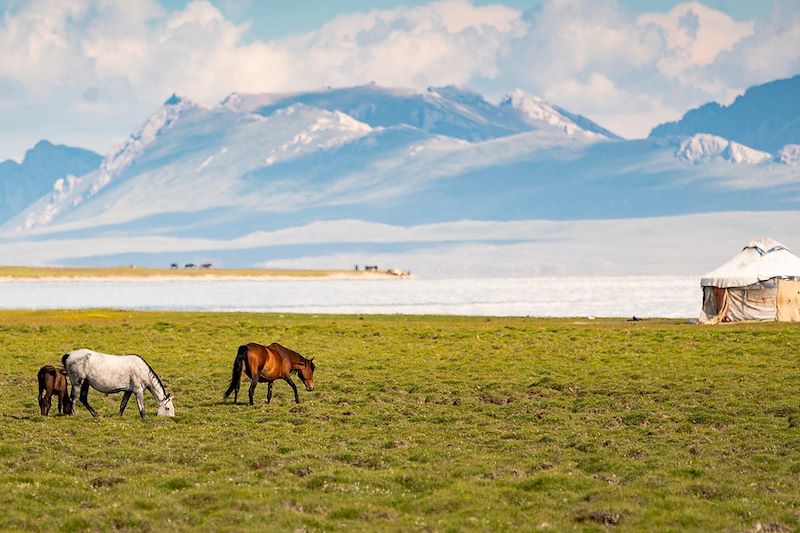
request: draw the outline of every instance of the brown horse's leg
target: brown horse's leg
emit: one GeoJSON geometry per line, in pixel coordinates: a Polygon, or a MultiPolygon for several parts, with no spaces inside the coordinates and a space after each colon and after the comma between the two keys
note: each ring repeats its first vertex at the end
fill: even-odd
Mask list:
{"type": "Polygon", "coordinates": [[[251,379],[251,384],[249,388],[249,405],[253,405],[254,403],[254,392],[256,387],[258,383],[259,376],[258,373],[254,373],[254,375],[251,379]]]}
{"type": "Polygon", "coordinates": [[[284,378],[287,382],[292,388],[294,393],[295,401],[296,403],[300,403],[298,393],[297,387],[291,379],[292,378],[286,377],[288,378],[284,378]]]}
{"type": "Polygon", "coordinates": [[[132,391],[125,391],[120,405],[119,414],[120,418],[122,415],[123,417],[124,411],[130,398],[132,394],[132,391]]]}
{"type": "Polygon", "coordinates": [[[268,405],[271,401],[272,393],[273,381],[269,381],[268,384],[267,401],[268,405]]]}
{"type": "Polygon", "coordinates": [[[239,382],[236,386],[234,390],[234,404],[238,403],[237,402],[238,394],[240,389],[240,385],[243,377],[250,377],[243,371],[242,371],[239,382]]]}
{"type": "Polygon", "coordinates": [[[89,384],[88,380],[84,380],[81,385],[80,394],[80,401],[87,409],[94,418],[98,416],[95,410],[89,405],[88,400],[88,396],[89,384]]]}
{"type": "Polygon", "coordinates": [[[63,414],[63,409],[64,405],[62,399],[62,394],[60,391],[57,395],[57,404],[58,414],[63,414]]]}

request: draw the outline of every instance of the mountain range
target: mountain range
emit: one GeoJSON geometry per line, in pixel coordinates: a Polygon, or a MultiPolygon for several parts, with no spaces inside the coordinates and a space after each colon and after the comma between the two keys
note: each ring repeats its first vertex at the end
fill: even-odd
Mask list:
{"type": "MultiPolygon", "coordinates": [[[[5,263],[112,264],[127,262],[161,265],[169,262],[207,260],[230,266],[345,266],[379,257],[425,273],[485,272],[486,260],[477,250],[496,249],[519,258],[519,262],[503,260],[501,272],[572,272],[565,247],[557,254],[531,254],[530,243],[552,243],[553,235],[534,231],[552,224],[578,248],[586,233],[583,221],[606,220],[631,229],[645,217],[701,217],[709,224],[731,211],[782,212],[796,210],[800,193],[800,110],[797,106],[800,76],[751,88],[729,106],[710,104],[689,112],[679,121],[655,127],[647,139],[627,141],[588,119],[516,89],[495,105],[475,92],[451,86],[420,91],[371,85],[283,94],[231,94],[218,105],[207,108],[174,94],[130,137],[102,158],[84,150],[64,148],[44,158],[53,172],[24,178],[19,169],[33,164],[0,163],[0,183],[29,183],[37,186],[0,188],[6,211],[0,211],[0,250],[5,263]],[[450,270],[440,271],[430,259],[450,253],[450,270]],[[2,171],[15,165],[17,176],[5,179],[2,171]]],[[[622,260],[601,265],[599,272],[620,273],[622,260]]],[[[610,242],[611,250],[626,244],[610,242]]]]}
{"type": "Polygon", "coordinates": [[[11,160],[0,162],[0,221],[6,220],[26,208],[34,201],[52,189],[58,181],[67,179],[71,176],[80,176],[92,171],[98,167],[102,159],[100,155],[87,150],[60,145],[54,145],[44,139],[27,151],[21,163],[11,160]]]}

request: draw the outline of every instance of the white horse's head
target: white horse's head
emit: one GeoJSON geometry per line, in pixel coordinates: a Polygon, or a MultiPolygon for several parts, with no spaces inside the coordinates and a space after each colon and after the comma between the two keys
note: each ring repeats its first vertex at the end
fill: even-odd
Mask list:
{"type": "Polygon", "coordinates": [[[157,416],[164,416],[175,417],[175,410],[172,398],[170,394],[161,402],[159,402],[158,407],[157,416]]]}

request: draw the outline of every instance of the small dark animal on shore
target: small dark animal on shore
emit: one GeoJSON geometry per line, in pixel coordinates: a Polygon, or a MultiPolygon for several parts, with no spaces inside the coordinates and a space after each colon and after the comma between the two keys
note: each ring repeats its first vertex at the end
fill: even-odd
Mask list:
{"type": "Polygon", "coordinates": [[[186,263],[184,266],[184,268],[194,268],[195,266],[195,264],[193,263],[186,263]]]}
{"type": "Polygon", "coordinates": [[[178,268],[178,264],[176,263],[171,263],[170,265],[170,269],[176,269],[178,268]]]}
{"type": "Polygon", "coordinates": [[[68,393],[68,384],[66,371],[47,364],[41,368],[38,373],[39,396],[38,399],[41,414],[47,416],[51,407],[51,399],[54,393],[58,400],[58,414],[74,415],[73,403],[68,393]]]}
{"type": "Polygon", "coordinates": [[[313,358],[308,359],[296,352],[277,343],[266,346],[255,343],[250,343],[239,347],[232,369],[232,379],[223,397],[227,398],[233,391],[235,404],[237,401],[242,375],[246,375],[251,381],[249,389],[249,404],[253,405],[254,390],[259,382],[268,382],[267,403],[271,402],[273,381],[280,379],[285,381],[293,388],[295,402],[300,403],[297,388],[291,378],[291,373],[296,373],[308,392],[314,390],[313,374],[315,369],[313,358]]]}
{"type": "Polygon", "coordinates": [[[204,263],[203,265],[202,263],[200,267],[206,269],[210,269],[212,267],[212,263],[204,263]]]}

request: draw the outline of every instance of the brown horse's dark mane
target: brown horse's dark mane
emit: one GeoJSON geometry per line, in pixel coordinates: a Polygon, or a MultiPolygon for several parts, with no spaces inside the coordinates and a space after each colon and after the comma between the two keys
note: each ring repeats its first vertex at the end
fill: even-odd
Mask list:
{"type": "MultiPolygon", "coordinates": [[[[302,364],[310,365],[312,372],[315,370],[315,365],[312,359],[306,358],[301,354],[278,343],[273,343],[268,347],[272,349],[282,350],[290,355],[290,359],[293,357],[299,360],[302,364]]],[[[297,373],[299,370],[293,367],[292,372],[297,373]]]]}

